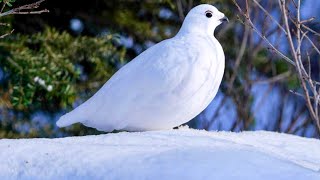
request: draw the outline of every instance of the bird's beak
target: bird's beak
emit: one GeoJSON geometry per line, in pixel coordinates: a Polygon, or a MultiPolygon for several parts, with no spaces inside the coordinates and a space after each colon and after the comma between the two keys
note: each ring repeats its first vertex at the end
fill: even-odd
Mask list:
{"type": "Polygon", "coordinates": [[[219,22],[223,22],[221,23],[225,22],[229,22],[229,19],[225,16],[219,20],[221,21],[219,22]]]}

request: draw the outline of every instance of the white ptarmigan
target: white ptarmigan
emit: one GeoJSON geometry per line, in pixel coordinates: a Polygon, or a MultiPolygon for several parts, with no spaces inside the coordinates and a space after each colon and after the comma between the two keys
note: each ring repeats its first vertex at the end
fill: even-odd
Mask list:
{"type": "Polygon", "coordinates": [[[223,50],[220,44],[214,36],[215,28],[223,22],[228,20],[223,13],[219,12],[213,5],[203,4],[195,7],[188,13],[179,32],[173,38],[165,40],[153,46],[142,53],[115,73],[95,95],[75,109],[61,117],[57,122],[57,126],[64,127],[79,122],[86,126],[95,128],[101,131],[109,132],[115,130],[140,131],[168,129],[178,126],[189,121],[206,108],[216,95],[223,76],[225,63],[225,58],[223,50]]]}

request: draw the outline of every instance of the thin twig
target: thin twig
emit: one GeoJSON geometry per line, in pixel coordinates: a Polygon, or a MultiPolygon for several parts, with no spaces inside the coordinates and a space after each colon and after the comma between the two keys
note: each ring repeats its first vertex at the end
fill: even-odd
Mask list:
{"type": "Polygon", "coordinates": [[[252,83],[257,84],[269,84],[278,82],[283,80],[289,77],[290,77],[291,73],[292,72],[288,71],[286,72],[285,72],[276,76],[273,77],[269,79],[263,80],[257,80],[252,82],[252,83]]]}
{"type": "Polygon", "coordinates": [[[314,35],[319,36],[320,36],[320,33],[319,33],[307,26],[303,24],[301,26],[307,30],[313,33],[314,35]]]}
{"type": "Polygon", "coordinates": [[[11,30],[11,31],[7,33],[0,36],[0,39],[2,39],[7,36],[12,34],[14,31],[14,29],[11,30]]]}
{"type": "Polygon", "coordinates": [[[6,3],[3,3],[0,13],[2,13],[5,7],[6,7],[6,3]]]}
{"type": "Polygon", "coordinates": [[[255,0],[252,1],[267,15],[275,24],[276,22],[276,24],[282,31],[283,32],[286,34],[287,34],[286,30],[281,26],[277,20],[276,21],[272,15],[270,15],[270,14],[266,9],[262,7],[260,3],[255,0]]]}
{"type": "Polygon", "coordinates": [[[316,19],[314,18],[316,17],[311,17],[311,18],[304,20],[300,21],[300,24],[302,24],[310,22],[316,19]]]}
{"type": "Polygon", "coordinates": [[[13,14],[39,14],[48,12],[50,11],[46,9],[37,11],[29,11],[31,10],[39,8],[42,2],[46,1],[44,0],[39,0],[41,1],[37,1],[37,2],[25,5],[15,8],[0,14],[0,18],[1,17],[13,14]]]}
{"type": "Polygon", "coordinates": [[[230,94],[230,90],[233,89],[233,85],[236,77],[237,76],[239,67],[247,46],[247,43],[249,35],[249,29],[246,25],[245,28],[245,29],[241,45],[237,58],[235,62],[235,63],[232,76],[231,77],[229,83],[229,92],[230,94]]]}
{"type": "MultiPolygon", "coordinates": [[[[250,16],[249,9],[248,0],[245,1],[246,10],[243,10],[236,1],[237,0],[232,0],[245,20],[239,19],[242,23],[249,27],[274,51],[286,61],[295,67],[296,72],[299,79],[300,85],[303,91],[303,94],[297,93],[291,90],[290,92],[302,97],[306,100],[306,106],[308,109],[311,117],[315,122],[318,130],[320,133],[320,119],[319,115],[320,89],[319,85],[320,83],[312,79],[311,74],[310,56],[307,51],[307,58],[302,56],[302,51],[305,46],[303,46],[303,42],[308,42],[311,46],[310,48],[314,49],[318,55],[320,55],[320,51],[317,45],[313,42],[309,36],[311,33],[316,36],[320,36],[320,34],[304,24],[311,22],[316,18],[313,17],[306,20],[301,20],[301,0],[292,0],[288,1],[282,0],[278,0],[278,5],[281,13],[280,14],[282,17],[282,26],[270,13],[270,11],[266,10],[259,2],[258,0],[253,0],[253,3],[257,6],[256,10],[259,9],[263,12],[265,16],[269,17],[274,24],[279,28],[279,32],[281,32],[285,35],[287,40],[290,53],[286,54],[283,53],[271,43],[267,37],[270,37],[264,35],[265,33],[264,27],[260,30],[254,24],[258,22],[253,22],[256,18],[252,20],[250,16]],[[291,13],[287,7],[292,3],[296,9],[295,13],[291,13]],[[303,63],[303,59],[308,62],[308,69],[306,70],[303,63]],[[296,27],[292,31],[292,23],[296,27]]],[[[273,79],[270,79],[264,82],[267,83],[280,80],[278,78],[282,79],[283,77],[280,76],[273,79]]]]}
{"type": "MultiPolygon", "coordinates": [[[[304,98],[306,100],[305,96],[304,95],[293,90],[289,90],[289,92],[297,96],[304,98]]],[[[313,97],[309,97],[312,99],[313,99],[313,97]]]]}
{"type": "Polygon", "coordinates": [[[250,25],[248,26],[257,33],[259,37],[263,39],[268,46],[270,46],[270,48],[274,51],[286,61],[292,65],[295,66],[295,63],[288,57],[281,52],[276,48],[274,46],[266,37],[267,36],[262,35],[256,27],[252,22],[249,17],[245,14],[235,0],[232,0],[235,4],[240,12],[245,16],[247,21],[246,22],[248,23],[246,23],[240,19],[239,20],[244,24],[250,25]]]}
{"type": "Polygon", "coordinates": [[[183,21],[185,17],[183,9],[181,0],[177,0],[176,2],[178,11],[178,14],[181,21],[183,21]]]}

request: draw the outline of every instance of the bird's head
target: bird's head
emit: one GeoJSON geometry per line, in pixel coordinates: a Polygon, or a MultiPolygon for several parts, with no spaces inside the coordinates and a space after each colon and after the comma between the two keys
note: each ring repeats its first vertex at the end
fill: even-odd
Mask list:
{"type": "Polygon", "coordinates": [[[228,19],[228,18],[215,7],[211,5],[207,4],[203,4],[197,6],[190,10],[190,11],[187,15],[179,32],[184,33],[205,33],[211,35],[213,35],[214,31],[221,23],[230,21],[228,19]]]}

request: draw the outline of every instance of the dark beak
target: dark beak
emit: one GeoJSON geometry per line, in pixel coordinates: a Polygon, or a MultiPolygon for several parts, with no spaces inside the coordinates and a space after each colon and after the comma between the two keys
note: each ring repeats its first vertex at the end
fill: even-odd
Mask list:
{"type": "Polygon", "coordinates": [[[229,20],[226,16],[222,18],[221,17],[220,22],[224,23],[222,22],[229,22],[229,20]]]}

